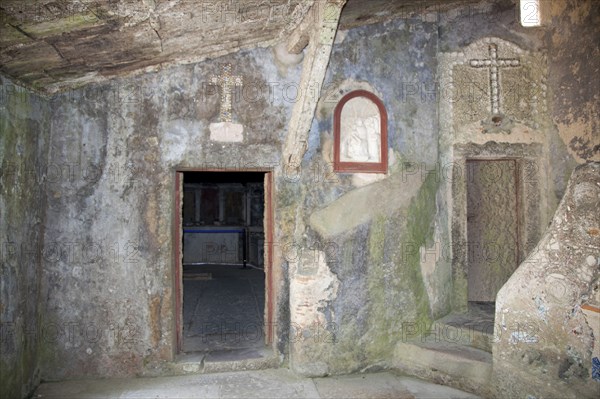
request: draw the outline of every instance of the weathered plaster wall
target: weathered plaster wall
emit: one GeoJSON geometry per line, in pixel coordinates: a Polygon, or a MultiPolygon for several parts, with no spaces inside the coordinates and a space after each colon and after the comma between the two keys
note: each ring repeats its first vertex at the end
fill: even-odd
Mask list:
{"type": "Polygon", "coordinates": [[[562,397],[566,398],[587,397],[596,397],[598,393],[598,382],[591,377],[593,349],[598,345],[598,339],[593,332],[594,327],[581,309],[582,305],[593,298],[598,282],[600,267],[600,217],[597,211],[600,207],[600,163],[589,163],[580,166],[574,171],[566,192],[552,223],[537,246],[499,292],[496,305],[496,341],[493,348],[494,364],[492,380],[498,397],[562,397]]]}
{"type": "MultiPolygon", "coordinates": [[[[535,57],[539,54],[547,54],[547,113],[538,114],[537,123],[510,129],[510,136],[477,132],[481,126],[454,124],[448,129],[452,134],[444,137],[445,117],[442,98],[440,151],[442,162],[460,161],[466,156],[523,156],[533,168],[524,169],[525,203],[536,204],[526,215],[530,238],[538,237],[551,218],[566,189],[566,182],[575,163],[593,159],[597,153],[598,135],[593,126],[597,119],[597,88],[592,96],[586,91],[597,83],[595,64],[587,58],[597,52],[598,25],[590,22],[595,12],[590,9],[591,1],[542,2],[543,27],[530,29],[519,27],[517,13],[510,2],[501,2],[487,12],[464,15],[441,24],[440,49],[451,56],[482,37],[501,38],[515,44],[535,57]],[[539,149],[532,152],[525,149],[510,150],[518,142],[531,143],[539,149]],[[506,147],[500,151],[464,151],[466,145],[475,148],[506,147]],[[556,11],[556,3],[563,4],[553,19],[544,19],[550,5],[556,11]],[[563,127],[558,121],[565,112],[571,115],[563,127]],[[558,42],[556,38],[561,37],[559,31],[574,43],[558,42]],[[472,26],[468,29],[454,28],[467,25],[468,20],[472,26]],[[573,36],[568,32],[579,32],[577,39],[573,36]],[[572,143],[581,145],[577,152],[572,143]],[[568,23],[573,19],[578,19],[572,26],[568,23]],[[588,65],[572,69],[572,65],[588,65]],[[579,138],[569,137],[569,131],[579,138]],[[570,117],[578,113],[578,120],[570,117]]],[[[574,238],[570,231],[595,222],[592,213],[581,212],[579,222],[569,217],[569,224],[557,229],[555,242],[575,240],[577,244],[558,244],[548,256],[543,246],[548,237],[543,238],[541,244],[521,266],[498,295],[496,322],[496,334],[501,340],[494,348],[495,389],[499,397],[518,396],[547,397],[577,395],[588,396],[598,388],[590,380],[591,359],[590,330],[576,304],[591,288],[598,268],[596,263],[587,265],[592,271],[578,271],[568,280],[591,279],[576,289],[567,284],[569,292],[576,291],[567,304],[548,298],[549,286],[563,286],[561,276],[551,282],[544,280],[551,273],[563,275],[568,264],[575,260],[572,251],[580,251],[591,238],[584,235],[574,238]],[[557,252],[568,251],[561,261],[557,252]],[[554,273],[555,266],[563,271],[554,273]]],[[[452,183],[455,187],[442,209],[462,210],[461,190],[456,190],[456,173],[452,183]]],[[[455,307],[466,290],[455,275],[455,307]]],[[[521,86],[516,86],[516,96],[529,93],[531,81],[525,77],[521,86]]],[[[453,242],[453,257],[461,256],[460,246],[453,242]]],[[[462,217],[454,228],[460,235],[462,217]]],[[[528,253],[535,241],[527,240],[528,253]]],[[[596,168],[587,171],[588,176],[598,172],[596,168]]],[[[534,97],[526,94],[525,105],[534,97]]],[[[543,68],[543,56],[538,64],[543,68]]]]}
{"type": "MultiPolygon", "coordinates": [[[[276,349],[288,356],[293,369],[308,376],[347,372],[389,363],[395,343],[403,338],[404,329],[426,331],[431,319],[443,316],[452,308],[452,255],[449,250],[451,209],[448,199],[448,143],[439,139],[438,107],[446,98],[437,73],[439,53],[453,53],[484,37],[500,37],[532,52],[545,48],[560,55],[550,61],[549,114],[554,115],[535,136],[553,161],[538,164],[553,181],[542,182],[539,192],[550,193],[540,212],[539,226],[552,215],[574,163],[572,154],[587,154],[593,146],[576,144],[584,151],[574,150],[569,139],[573,126],[581,124],[591,144],[597,132],[588,128],[597,117],[597,90],[577,95],[596,75],[585,51],[558,52],[559,46],[577,47],[558,39],[573,18],[581,23],[568,40],[598,35],[583,17],[588,2],[569,1],[565,8],[557,8],[550,26],[530,30],[520,27],[513,0],[497,0],[437,15],[422,16],[338,32],[315,120],[309,135],[308,150],[298,173],[284,167],[280,156],[300,78],[300,66],[278,66],[270,50],[256,49],[197,64],[171,68],[133,78],[116,80],[58,95],[48,103],[26,93],[26,106],[14,104],[3,108],[3,125],[10,133],[1,145],[17,147],[18,132],[49,131],[49,136],[29,137],[20,157],[3,150],[2,156],[23,168],[42,158],[48,187],[27,191],[28,179],[2,200],[2,234],[14,227],[23,238],[43,247],[44,257],[26,267],[27,274],[4,280],[18,269],[3,262],[3,292],[23,299],[30,281],[43,281],[41,323],[48,337],[40,348],[42,378],[55,379],[82,376],[132,375],[150,369],[159,369],[174,353],[174,290],[171,235],[175,168],[274,169],[275,243],[273,274],[275,295],[276,349]],[[359,88],[371,90],[383,100],[389,116],[389,175],[332,174],[332,111],[339,98],[348,91],[359,88]],[[218,121],[218,89],[207,85],[210,75],[220,73],[220,63],[232,62],[233,72],[244,76],[244,86],[234,98],[233,117],[245,127],[243,143],[219,143],[210,140],[209,123],[218,121]],[[581,59],[575,83],[568,82],[570,58],[581,59]],[[16,226],[24,219],[32,226],[46,217],[46,230],[16,226]],[[571,120],[568,108],[588,110],[571,120]]],[[[15,353],[25,354],[25,362],[9,357],[18,372],[1,375],[14,387],[35,374],[35,339],[25,337],[15,353]]],[[[28,319],[37,315],[38,301],[11,307],[10,317],[25,308],[28,319]]],[[[470,129],[462,138],[486,148],[478,132],[470,129]]]]}
{"type": "Polygon", "coordinates": [[[600,40],[600,11],[595,0],[570,0],[540,1],[542,27],[525,28],[520,25],[519,18],[518,2],[514,0],[497,0],[476,5],[468,6],[441,15],[439,49],[443,52],[456,51],[482,37],[499,37],[531,51],[542,51],[547,54],[548,74],[547,86],[550,114],[545,132],[553,161],[549,166],[555,192],[550,204],[550,216],[562,197],[570,174],[576,163],[600,159],[600,137],[598,123],[600,116],[600,102],[598,96],[600,81],[597,76],[600,72],[597,60],[600,56],[600,48],[596,45],[600,40]]]}
{"type": "MultiPolygon", "coordinates": [[[[284,89],[286,85],[294,86],[299,78],[299,68],[289,68],[287,78],[278,77],[271,52],[263,49],[240,53],[211,62],[179,67],[129,80],[116,80],[107,85],[94,86],[55,97],[52,106],[52,127],[50,141],[50,161],[61,169],[63,178],[48,185],[49,206],[45,244],[46,248],[56,248],[56,256],[45,263],[47,282],[44,293],[44,322],[60,324],[61,330],[53,348],[43,354],[43,378],[56,379],[80,376],[132,375],[170,360],[174,351],[174,295],[172,239],[172,224],[175,168],[228,168],[237,170],[255,167],[278,169],[280,141],[285,131],[292,104],[284,89]],[[221,73],[220,63],[233,63],[233,73],[244,75],[245,89],[234,98],[234,118],[245,127],[243,143],[220,143],[209,140],[209,123],[218,121],[219,106],[218,88],[208,85],[210,77],[221,73]]],[[[276,297],[277,303],[288,300],[276,297]]]]}
{"type": "MultiPolygon", "coordinates": [[[[291,343],[291,366],[297,372],[308,375],[350,372],[371,366],[388,364],[395,341],[402,339],[404,323],[427,326],[432,316],[429,292],[435,292],[431,299],[437,301],[436,312],[448,307],[448,291],[440,285],[427,291],[421,269],[419,247],[433,243],[436,179],[420,173],[406,173],[403,159],[433,165],[437,158],[436,138],[437,130],[435,87],[437,36],[435,24],[408,21],[395,22],[338,32],[323,89],[302,169],[311,173],[302,175],[300,201],[294,204],[295,213],[293,225],[302,249],[311,255],[303,255],[290,271],[290,286],[303,285],[306,298],[319,298],[315,312],[306,312],[302,298],[291,301],[292,327],[300,329],[300,334],[291,343]],[[385,104],[388,116],[389,171],[387,175],[347,174],[332,174],[333,108],[343,95],[354,89],[366,89],[376,94],[385,104]],[[414,94],[414,88],[426,84],[431,92],[423,96],[414,94]],[[321,290],[318,282],[331,273],[329,289],[321,290]]],[[[440,279],[436,269],[431,280],[440,279]]]]}
{"type": "Polygon", "coordinates": [[[580,163],[587,161],[600,161],[600,78],[600,66],[598,62],[600,58],[600,28],[600,8],[596,0],[563,0],[542,2],[544,15],[547,25],[543,38],[545,46],[549,49],[549,83],[553,97],[553,121],[570,154],[580,163]]]}
{"type": "MultiPolygon", "coordinates": [[[[45,246],[56,249],[56,256],[46,262],[45,321],[62,326],[54,349],[43,353],[44,378],[54,379],[86,375],[130,375],[172,359],[174,338],[171,230],[174,168],[235,168],[265,167],[275,169],[275,235],[276,347],[283,354],[292,342],[291,366],[306,374],[340,373],[385,361],[401,331],[403,321],[427,324],[431,316],[430,299],[421,275],[419,248],[432,242],[436,181],[419,173],[405,175],[399,160],[403,157],[435,163],[436,105],[434,99],[407,96],[407,85],[416,81],[435,82],[436,31],[433,24],[394,23],[345,31],[346,38],[335,48],[325,86],[337,90],[343,77],[345,91],[367,80],[388,106],[391,165],[389,177],[363,188],[367,176],[331,175],[331,103],[324,104],[310,134],[309,150],[298,175],[280,167],[280,148],[298,86],[300,67],[278,70],[272,55],[268,50],[256,50],[192,66],[187,66],[72,92],[54,97],[50,157],[66,176],[48,186],[49,206],[45,246]],[[207,86],[208,76],[219,73],[219,63],[232,62],[234,73],[244,75],[244,93],[234,103],[234,116],[245,128],[244,143],[216,143],[209,140],[208,123],[217,121],[218,99],[215,88],[207,86]],[[368,206],[387,205],[360,222],[351,222],[347,230],[333,234],[330,230],[337,222],[345,196],[361,197],[348,216],[356,221],[368,206]],[[309,221],[316,211],[325,212],[332,223],[319,232],[309,221]]],[[[447,307],[447,290],[436,275],[438,311],[447,307]]]]}
{"type": "MultiPolygon", "coordinates": [[[[485,37],[495,41],[505,41],[499,51],[510,42],[530,55],[518,57],[523,61],[532,56],[528,72],[517,72],[517,81],[510,70],[501,71],[504,84],[503,90],[512,99],[519,99],[522,111],[537,103],[537,111],[533,117],[523,117],[520,110],[514,114],[522,121],[504,132],[481,132],[482,124],[457,123],[457,118],[448,115],[446,110],[459,105],[453,97],[457,85],[458,92],[471,106],[487,100],[485,85],[481,89],[475,71],[470,75],[463,76],[456,73],[447,81],[440,72],[440,124],[442,133],[439,144],[441,167],[456,162],[462,166],[461,156],[454,153],[453,146],[458,143],[502,143],[536,142],[542,144],[542,152],[536,156],[533,173],[523,171],[524,180],[534,176],[538,193],[532,192],[539,200],[539,214],[535,215],[539,223],[538,230],[542,231],[549,222],[565,190],[565,185],[574,166],[579,162],[594,158],[598,152],[597,145],[600,141],[599,134],[590,127],[598,117],[598,98],[587,91],[598,84],[596,65],[587,58],[598,51],[595,38],[598,34],[597,24],[592,23],[597,7],[590,8],[590,1],[572,1],[542,2],[542,28],[525,28],[520,25],[517,2],[510,0],[497,0],[466,7],[440,15],[439,32],[440,65],[461,60],[455,57],[485,37]],[[564,127],[556,120],[568,109],[583,110],[585,123],[576,126],[578,122],[568,122],[564,127]],[[564,132],[577,130],[582,154],[589,154],[584,157],[576,155],[569,143],[573,140],[564,132]],[[577,45],[551,39],[563,36],[556,32],[562,32],[575,42],[575,32],[579,32],[577,45]],[[572,70],[573,63],[587,66],[572,70]],[[572,29],[569,23],[572,18],[578,19],[572,29]],[[566,93],[561,88],[565,85],[570,88],[566,93]],[[573,91],[580,91],[582,96],[574,95],[573,91]],[[555,3],[563,4],[558,11],[555,3]],[[533,80],[526,75],[539,77],[533,80]],[[444,128],[451,134],[444,134],[444,128]]],[[[444,220],[451,220],[445,212],[461,207],[462,201],[449,189],[450,178],[442,179],[440,193],[449,192],[440,198],[440,226],[445,226],[444,220]]],[[[464,307],[466,285],[455,267],[454,285],[455,289],[454,308],[464,307]]],[[[453,242],[451,255],[455,260],[461,256],[459,247],[453,242]]],[[[538,238],[529,236],[526,248],[531,249],[538,238]]],[[[459,225],[452,234],[462,231],[459,225]]],[[[493,155],[502,157],[501,152],[493,155]]]]}
{"type": "Polygon", "coordinates": [[[52,344],[42,333],[44,325],[39,323],[41,294],[40,285],[42,278],[42,245],[46,212],[46,198],[44,190],[44,177],[39,172],[44,166],[48,154],[49,106],[47,101],[15,85],[10,81],[0,77],[0,273],[0,396],[8,398],[16,398],[28,396],[39,382],[38,356],[40,349],[52,344]]]}

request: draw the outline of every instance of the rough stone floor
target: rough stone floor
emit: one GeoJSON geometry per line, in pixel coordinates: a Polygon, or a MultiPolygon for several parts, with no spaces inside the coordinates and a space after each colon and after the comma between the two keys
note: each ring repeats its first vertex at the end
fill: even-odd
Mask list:
{"type": "Polygon", "coordinates": [[[265,276],[262,270],[251,267],[243,269],[237,265],[203,265],[184,267],[183,328],[183,352],[197,352],[219,350],[259,348],[264,346],[263,320],[265,297],[264,280],[265,276]]]}
{"type": "Polygon", "coordinates": [[[266,370],[151,378],[70,381],[42,384],[34,394],[34,398],[78,399],[123,398],[150,399],[219,398],[283,398],[287,399],[300,398],[363,399],[441,399],[478,398],[477,396],[447,387],[433,384],[409,377],[402,377],[386,372],[311,379],[299,377],[286,369],[266,370]]]}

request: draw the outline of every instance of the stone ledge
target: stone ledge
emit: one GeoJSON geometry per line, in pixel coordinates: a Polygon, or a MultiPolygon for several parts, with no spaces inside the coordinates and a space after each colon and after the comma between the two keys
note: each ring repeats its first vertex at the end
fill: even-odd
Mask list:
{"type": "Polygon", "coordinates": [[[423,182],[422,177],[418,174],[406,174],[399,173],[372,184],[356,189],[343,195],[325,207],[313,213],[310,217],[309,225],[323,237],[330,238],[351,230],[361,224],[368,222],[378,215],[388,215],[403,207],[408,207],[412,198],[417,195],[423,182]]]}
{"type": "Polygon", "coordinates": [[[394,351],[392,365],[394,369],[402,373],[432,381],[438,384],[443,384],[455,388],[472,392],[485,397],[489,397],[489,383],[492,372],[492,357],[490,353],[474,348],[446,341],[436,342],[430,339],[423,342],[418,341],[398,342],[394,351]]]}

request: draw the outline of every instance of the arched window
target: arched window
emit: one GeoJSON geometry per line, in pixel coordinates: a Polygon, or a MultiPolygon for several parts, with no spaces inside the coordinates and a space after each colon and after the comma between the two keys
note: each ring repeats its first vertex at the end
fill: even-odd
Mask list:
{"type": "Polygon", "coordinates": [[[355,90],[345,95],[337,105],[334,114],[334,171],[341,172],[387,173],[387,163],[388,159],[387,146],[387,113],[381,100],[373,93],[363,90],[355,90]]]}

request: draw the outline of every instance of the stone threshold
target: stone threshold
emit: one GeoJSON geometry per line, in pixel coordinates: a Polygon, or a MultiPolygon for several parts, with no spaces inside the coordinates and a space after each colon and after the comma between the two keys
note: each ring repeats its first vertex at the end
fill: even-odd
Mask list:
{"type": "Polygon", "coordinates": [[[197,352],[183,353],[178,355],[173,362],[169,362],[158,366],[154,365],[145,369],[141,376],[145,377],[168,376],[172,376],[194,374],[202,374],[228,372],[238,371],[261,370],[278,368],[281,364],[281,359],[271,348],[266,347],[262,348],[241,349],[223,350],[218,350],[206,352],[197,352]]]}

